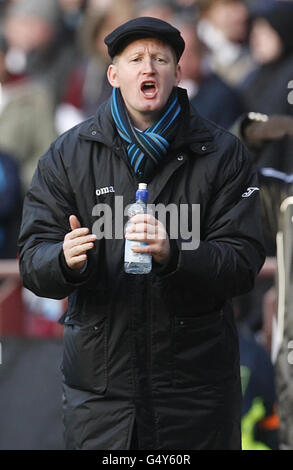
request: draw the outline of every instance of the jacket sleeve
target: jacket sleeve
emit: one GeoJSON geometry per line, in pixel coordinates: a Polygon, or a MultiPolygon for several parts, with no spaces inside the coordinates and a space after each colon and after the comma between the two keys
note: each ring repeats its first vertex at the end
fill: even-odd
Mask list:
{"type": "MultiPolygon", "coordinates": [[[[232,147],[224,156],[219,166],[216,178],[212,183],[214,189],[212,199],[205,203],[205,207],[201,207],[201,234],[198,247],[191,250],[182,249],[182,240],[178,239],[176,244],[178,252],[177,265],[175,270],[163,276],[175,282],[182,291],[204,292],[209,293],[220,302],[247,292],[253,288],[255,278],[265,259],[260,213],[260,203],[258,177],[245,148],[236,138],[232,147]]],[[[173,255],[170,259],[174,265],[174,250],[173,246],[173,255]]]]}
{"type": "Polygon", "coordinates": [[[69,215],[74,214],[78,216],[74,196],[63,165],[62,157],[58,150],[51,146],[48,151],[40,160],[24,202],[23,215],[19,238],[20,272],[22,277],[23,285],[39,296],[60,299],[65,297],[77,287],[87,281],[91,271],[89,262],[86,270],[78,276],[69,276],[67,271],[62,267],[62,249],[64,237],[70,230],[69,221],[69,215]]]}

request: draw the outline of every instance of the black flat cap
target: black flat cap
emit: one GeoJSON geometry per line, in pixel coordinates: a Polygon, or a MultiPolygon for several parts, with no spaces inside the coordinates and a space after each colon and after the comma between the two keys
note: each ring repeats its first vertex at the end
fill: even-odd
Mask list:
{"type": "Polygon", "coordinates": [[[168,23],[157,18],[149,17],[140,17],[131,20],[121,25],[109,34],[106,37],[104,41],[108,48],[108,52],[111,58],[112,58],[123,50],[127,45],[136,40],[144,38],[156,38],[170,45],[174,49],[178,62],[185,48],[185,42],[181,36],[180,31],[168,23]]]}

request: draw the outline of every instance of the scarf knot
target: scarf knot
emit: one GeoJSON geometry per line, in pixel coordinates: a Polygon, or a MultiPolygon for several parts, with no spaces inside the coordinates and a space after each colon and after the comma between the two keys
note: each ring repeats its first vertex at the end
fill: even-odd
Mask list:
{"type": "Polygon", "coordinates": [[[148,182],[157,166],[162,162],[167,154],[170,145],[176,134],[181,110],[177,94],[177,89],[174,88],[158,120],[143,132],[134,127],[127,112],[121,93],[119,88],[114,88],[112,93],[111,104],[111,111],[118,132],[122,139],[126,142],[129,161],[139,181],[148,182]]]}

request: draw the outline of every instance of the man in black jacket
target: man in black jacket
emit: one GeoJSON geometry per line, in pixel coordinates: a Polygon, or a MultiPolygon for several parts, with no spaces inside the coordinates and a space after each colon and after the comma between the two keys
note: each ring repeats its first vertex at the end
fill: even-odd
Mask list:
{"type": "Polygon", "coordinates": [[[26,197],[20,239],[20,267],[24,284],[38,295],[56,298],[68,297],[68,311],[61,320],[64,324],[64,353],[62,367],[64,378],[64,415],[66,448],[71,449],[240,449],[241,396],[238,341],[230,299],[251,289],[264,259],[259,212],[259,194],[256,175],[245,149],[237,138],[201,117],[189,105],[185,90],[177,87],[180,77],[179,60],[185,45],[178,30],[165,22],[154,18],[137,18],[119,27],[104,39],[113,61],[108,70],[108,78],[113,88],[112,98],[97,109],[96,115],[60,136],[41,159],[26,197]],[[153,258],[153,271],[146,275],[125,274],[123,267],[124,240],[115,226],[115,234],[102,237],[100,209],[105,208],[104,226],[119,220],[125,206],[133,202],[138,182],[148,183],[149,203],[170,209],[170,223],[164,224],[156,214],[135,215],[126,237],[145,242],[136,251],[149,251],[153,258]],[[174,236],[174,212],[176,208],[179,233],[174,236]],[[200,225],[200,241],[196,242],[194,232],[200,225]],[[200,221],[192,216],[200,204],[200,221]],[[181,230],[186,223],[188,230],[181,230]]]}

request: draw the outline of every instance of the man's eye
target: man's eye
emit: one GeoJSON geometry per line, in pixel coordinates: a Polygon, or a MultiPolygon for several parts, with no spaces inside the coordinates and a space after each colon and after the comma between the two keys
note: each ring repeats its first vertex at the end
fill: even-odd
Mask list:
{"type": "Polygon", "coordinates": [[[157,57],[156,61],[157,59],[157,63],[158,62],[162,63],[166,61],[162,58],[161,57],[157,57]]]}

